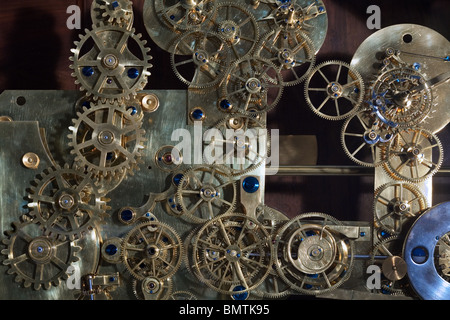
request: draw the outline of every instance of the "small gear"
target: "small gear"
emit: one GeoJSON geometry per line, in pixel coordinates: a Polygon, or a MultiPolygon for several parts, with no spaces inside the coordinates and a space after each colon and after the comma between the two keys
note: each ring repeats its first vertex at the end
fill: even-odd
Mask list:
{"type": "Polygon", "coordinates": [[[133,116],[133,111],[123,105],[116,103],[104,102],[98,102],[96,105],[89,108],[84,107],[82,112],[77,112],[78,119],[73,119],[73,125],[69,128],[72,132],[69,136],[70,140],[69,144],[72,148],[71,153],[75,154],[75,161],[78,166],[82,168],[86,168],[88,172],[93,172],[100,179],[109,179],[122,177],[127,173],[131,173],[133,169],[137,168],[137,163],[141,155],[140,151],[144,148],[143,144],[145,140],[144,136],[145,132],[141,127],[142,121],[133,116]]]}
{"type": "Polygon", "coordinates": [[[156,278],[163,281],[174,275],[179,268],[181,264],[183,256],[183,245],[181,239],[175,230],[171,227],[161,222],[152,221],[142,223],[133,228],[124,238],[122,244],[122,259],[127,269],[134,278],[141,281],[149,277],[156,278]]]}
{"type": "Polygon", "coordinates": [[[341,61],[327,61],[315,67],[308,77],[305,83],[305,92],[306,100],[313,112],[322,117],[329,120],[342,120],[354,114],[359,110],[359,106],[362,104],[365,92],[364,82],[359,73],[346,63],[341,61]]]}
{"type": "Polygon", "coordinates": [[[276,29],[269,32],[261,38],[254,55],[273,61],[277,68],[277,72],[281,75],[283,86],[291,86],[296,85],[304,81],[310,74],[314,66],[316,59],[314,45],[307,35],[300,31],[285,31],[282,29],[276,29]]]}
{"type": "Polygon", "coordinates": [[[130,0],[93,0],[91,7],[91,18],[93,22],[101,22],[105,24],[116,25],[129,29],[131,28],[134,19],[132,3],[130,0]]]}
{"type": "Polygon", "coordinates": [[[275,257],[275,266],[279,276],[294,290],[309,295],[315,295],[333,290],[337,288],[349,279],[353,266],[354,242],[337,231],[333,230],[333,226],[339,226],[343,224],[333,217],[326,214],[313,212],[302,214],[291,220],[280,228],[274,238],[273,256],[275,257]]]}
{"type": "Polygon", "coordinates": [[[192,263],[193,273],[201,281],[211,288],[223,294],[236,295],[245,294],[259,286],[269,274],[272,266],[270,236],[264,227],[257,220],[241,214],[235,213],[217,217],[203,225],[191,241],[192,249],[192,263]]]}
{"type": "Polygon", "coordinates": [[[231,62],[231,53],[228,45],[217,33],[201,31],[191,31],[182,34],[174,43],[171,48],[171,62],[175,75],[191,89],[196,90],[204,89],[220,85],[226,75],[231,62]]]}
{"type": "Polygon", "coordinates": [[[66,164],[63,168],[59,167],[51,167],[43,171],[35,181],[36,185],[31,187],[28,196],[31,202],[27,204],[30,209],[30,214],[33,218],[35,223],[40,224],[44,229],[44,235],[63,240],[67,239],[72,240],[78,239],[82,237],[84,233],[96,227],[106,216],[107,204],[107,200],[104,196],[104,191],[96,182],[91,175],[77,169],[71,168],[66,164]]]}
{"type": "Polygon", "coordinates": [[[405,182],[391,182],[381,186],[375,190],[374,201],[374,212],[376,225],[392,235],[396,235],[400,233],[404,230],[409,230],[415,218],[425,211],[429,206],[426,198],[419,189],[418,187],[413,184],[405,182]]]}
{"type": "Polygon", "coordinates": [[[217,216],[229,213],[235,208],[236,200],[236,185],[225,166],[211,165],[200,166],[200,165],[187,170],[183,175],[183,178],[180,180],[176,194],[177,200],[177,204],[181,206],[182,210],[181,218],[186,218],[189,222],[199,223],[203,223],[217,216]]]}
{"type": "Polygon", "coordinates": [[[48,290],[55,286],[59,286],[62,280],[67,280],[69,276],[67,272],[70,265],[80,259],[75,255],[82,249],[67,239],[63,241],[46,236],[38,225],[31,220],[27,221],[13,222],[13,230],[6,231],[7,238],[3,239],[2,244],[7,247],[1,250],[1,255],[6,256],[3,261],[3,265],[9,266],[7,273],[11,275],[15,275],[15,282],[22,282],[25,288],[31,287],[35,290],[43,289],[48,290]]]}
{"type": "Polygon", "coordinates": [[[345,121],[341,131],[341,143],[345,153],[351,160],[360,165],[368,167],[374,167],[382,165],[386,161],[383,156],[383,153],[386,147],[386,142],[392,139],[393,134],[389,132],[380,131],[379,122],[375,115],[368,110],[362,110],[351,116],[345,121]]]}
{"type": "Polygon", "coordinates": [[[269,60],[252,56],[245,57],[233,63],[222,85],[221,91],[223,98],[219,100],[228,107],[221,109],[226,112],[238,112],[242,114],[251,115],[266,113],[277,105],[281,98],[284,87],[282,81],[281,76],[277,71],[277,67],[269,60]]]}
{"type": "Polygon", "coordinates": [[[443,147],[439,139],[436,135],[429,131],[420,127],[412,127],[399,130],[387,146],[385,155],[386,161],[383,167],[389,175],[398,180],[404,180],[415,183],[423,181],[434,175],[440,168],[443,162],[443,147]]]}
{"type": "Polygon", "coordinates": [[[74,54],[69,59],[73,62],[70,66],[73,71],[72,76],[76,79],[75,83],[80,85],[80,90],[85,91],[87,96],[91,96],[95,100],[101,99],[102,101],[111,100],[121,101],[135,97],[138,91],[143,90],[148,80],[147,78],[150,74],[149,70],[152,66],[149,61],[153,58],[148,54],[150,49],[145,47],[147,41],[141,40],[142,34],[136,34],[134,29],[129,30],[118,26],[106,25],[101,24],[98,26],[93,26],[91,30],[85,29],[85,35],[80,35],[80,41],[75,42],[76,48],[70,51],[74,54]]]}
{"type": "Polygon", "coordinates": [[[255,116],[232,114],[221,120],[218,124],[213,127],[219,131],[211,131],[212,135],[205,144],[204,162],[208,164],[215,164],[226,165],[230,170],[231,176],[239,176],[245,174],[254,170],[261,166],[270,155],[270,140],[269,133],[264,123],[256,118],[255,116]]]}

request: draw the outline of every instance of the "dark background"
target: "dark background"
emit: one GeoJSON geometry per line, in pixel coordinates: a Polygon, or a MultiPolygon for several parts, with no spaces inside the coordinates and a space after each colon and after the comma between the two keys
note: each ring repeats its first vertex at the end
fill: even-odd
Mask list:
{"type": "MultiPolygon", "coordinates": [[[[69,65],[70,49],[74,47],[73,43],[85,28],[91,28],[90,10],[91,0],[26,0],[14,1],[0,0],[0,91],[17,89],[30,90],[76,90],[69,65]],[[67,7],[74,4],[82,9],[82,30],[70,30],[66,27],[67,7]]],[[[366,12],[368,6],[375,4],[381,7],[381,27],[402,23],[420,24],[435,30],[450,40],[450,9],[448,0],[432,0],[428,1],[410,0],[387,1],[347,0],[324,0],[328,14],[328,31],[325,42],[317,56],[317,63],[336,59],[350,62],[354,53],[362,42],[377,30],[369,30],[365,24],[369,16],[366,12]]],[[[301,213],[314,211],[331,214],[342,220],[370,220],[372,215],[373,177],[369,176],[362,177],[344,176],[334,177],[288,176],[267,176],[265,200],[267,204],[278,209],[290,217],[301,213]]],[[[338,139],[343,122],[323,120],[311,112],[305,103],[303,84],[286,89],[278,106],[268,114],[268,127],[280,129],[280,135],[313,135],[317,137],[319,150],[318,165],[355,165],[346,157],[338,139]]],[[[135,16],[134,27],[148,42],[153,58],[153,66],[146,89],[186,89],[185,85],[176,78],[171,68],[168,53],[158,48],[147,35],[143,22],[142,11],[144,0],[133,0],[133,7],[135,16]]],[[[433,177],[434,204],[450,199],[448,177],[433,177]]],[[[448,127],[437,135],[448,146],[448,127]]],[[[443,165],[448,167],[448,159],[443,165]]]]}

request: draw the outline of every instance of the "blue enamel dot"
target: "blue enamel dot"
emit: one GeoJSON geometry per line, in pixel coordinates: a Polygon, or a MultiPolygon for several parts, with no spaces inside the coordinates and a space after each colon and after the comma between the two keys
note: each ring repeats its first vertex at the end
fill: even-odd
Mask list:
{"type": "Polygon", "coordinates": [[[127,209],[125,210],[123,210],[120,215],[122,220],[126,222],[130,221],[131,219],[132,221],[133,216],[133,212],[131,210],[127,209]]]}
{"type": "Polygon", "coordinates": [[[139,70],[136,69],[136,68],[132,68],[128,70],[128,77],[131,79],[136,79],[139,75],[139,70]]]}
{"type": "Polygon", "coordinates": [[[248,193],[252,193],[256,192],[259,188],[259,182],[257,178],[253,177],[248,177],[243,180],[242,185],[243,189],[248,193]]]}
{"type": "Polygon", "coordinates": [[[87,67],[83,67],[82,71],[83,75],[87,77],[91,77],[94,73],[94,69],[92,67],[86,66],[87,67]]]}
{"type": "Polygon", "coordinates": [[[118,250],[117,246],[113,244],[109,244],[105,249],[105,252],[109,255],[111,256],[116,254],[118,250]]]}

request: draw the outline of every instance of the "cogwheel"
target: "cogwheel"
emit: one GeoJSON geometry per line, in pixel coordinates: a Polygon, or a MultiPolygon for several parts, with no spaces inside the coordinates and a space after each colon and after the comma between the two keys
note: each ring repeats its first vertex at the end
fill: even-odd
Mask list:
{"type": "Polygon", "coordinates": [[[163,281],[174,275],[179,268],[181,264],[183,256],[183,247],[181,239],[175,230],[170,226],[160,222],[153,221],[142,223],[133,228],[123,240],[121,249],[123,262],[128,270],[134,278],[141,281],[149,277],[156,278],[163,281]]]}
{"type": "Polygon", "coordinates": [[[391,182],[383,185],[376,189],[374,195],[374,204],[373,204],[376,226],[393,235],[398,235],[404,230],[408,230],[415,219],[418,216],[428,208],[427,200],[418,187],[413,184],[405,182],[391,182]]]}
{"type": "Polygon", "coordinates": [[[147,277],[142,280],[138,280],[134,279],[132,283],[133,291],[134,294],[138,300],[168,300],[172,293],[173,287],[173,282],[171,278],[169,278],[163,281],[157,278],[153,277],[147,277]]]}
{"type": "Polygon", "coordinates": [[[355,114],[363,101],[365,92],[364,82],[360,74],[347,63],[340,61],[327,61],[315,67],[305,82],[305,95],[307,103],[313,112],[322,117],[328,120],[341,120],[349,117],[355,114]]]}
{"type": "Polygon", "coordinates": [[[235,208],[237,194],[235,181],[233,180],[225,166],[211,165],[195,166],[185,172],[178,186],[176,194],[177,202],[182,208],[182,217],[193,223],[203,223],[217,216],[229,213],[235,208]]]}
{"type": "Polygon", "coordinates": [[[387,160],[382,156],[385,148],[385,144],[379,134],[376,117],[369,110],[362,110],[351,116],[344,122],[341,132],[341,144],[346,154],[351,160],[360,165],[368,167],[376,167],[382,165],[387,160]]]}
{"type": "Polygon", "coordinates": [[[69,240],[62,240],[51,238],[43,234],[42,229],[31,220],[23,222],[13,222],[13,230],[6,231],[7,238],[3,239],[2,243],[6,248],[1,250],[1,254],[7,257],[3,260],[3,265],[9,266],[7,273],[11,275],[15,275],[15,282],[22,282],[25,288],[31,287],[35,290],[43,289],[48,290],[55,286],[59,286],[62,280],[67,280],[69,276],[67,273],[68,266],[80,259],[75,255],[82,249],[69,240]]]}
{"type": "Polygon", "coordinates": [[[163,0],[155,0],[154,4],[156,15],[172,29],[177,32],[183,32],[195,29],[197,30],[204,29],[204,26],[208,24],[212,16],[215,12],[217,4],[215,0],[202,0],[196,1],[192,0],[182,1],[178,1],[173,5],[173,1],[163,0]]]}
{"type": "Polygon", "coordinates": [[[140,151],[144,148],[143,144],[145,140],[144,136],[145,132],[141,127],[143,122],[135,117],[131,109],[116,103],[104,102],[99,102],[95,105],[88,109],[85,106],[82,113],[77,112],[78,119],[73,119],[73,125],[69,128],[72,133],[68,135],[70,140],[69,144],[72,148],[71,153],[76,155],[75,161],[78,166],[87,169],[88,172],[93,172],[98,179],[110,179],[120,177],[127,173],[131,173],[133,169],[137,168],[137,163],[141,156],[140,151]]]}
{"type": "Polygon", "coordinates": [[[275,259],[275,266],[279,276],[296,291],[310,295],[315,295],[327,292],[335,289],[349,279],[353,266],[354,243],[342,234],[334,230],[333,226],[343,225],[338,220],[326,214],[320,213],[306,213],[298,216],[281,227],[275,236],[274,241],[273,255],[275,259]]]}
{"type": "Polygon", "coordinates": [[[93,0],[91,7],[91,18],[94,24],[101,22],[105,24],[113,25],[117,25],[124,28],[129,29],[131,28],[134,19],[132,3],[130,0],[93,0]]]}
{"type": "Polygon", "coordinates": [[[201,281],[214,290],[224,294],[233,295],[244,294],[258,287],[268,275],[272,267],[271,250],[271,241],[270,236],[266,230],[257,220],[241,214],[235,213],[216,217],[202,226],[198,233],[192,240],[192,266],[194,275],[201,281]]]}
{"type": "Polygon", "coordinates": [[[310,74],[314,66],[316,58],[314,45],[307,35],[300,31],[285,31],[282,29],[275,29],[263,36],[260,41],[255,52],[255,56],[270,60],[277,66],[277,72],[281,75],[283,86],[294,86],[304,81],[310,74]]]}
{"type": "Polygon", "coordinates": [[[55,238],[62,241],[66,239],[73,240],[81,238],[85,232],[97,227],[98,223],[102,222],[106,215],[105,211],[110,208],[106,205],[107,199],[103,197],[104,191],[96,182],[91,175],[77,169],[71,168],[67,164],[62,168],[58,166],[49,168],[43,171],[35,180],[35,186],[31,186],[28,196],[31,202],[27,204],[34,222],[40,224],[44,229],[44,235],[55,238]]]}
{"type": "MultiPolygon", "coordinates": [[[[396,235],[382,240],[375,244],[370,254],[370,258],[367,265],[375,265],[379,266],[382,271],[381,288],[376,291],[384,294],[397,295],[403,295],[411,291],[411,289],[407,280],[407,277],[401,277],[401,279],[388,279],[385,274],[386,270],[383,271],[383,265],[388,257],[396,257],[401,258],[404,239],[402,236],[396,235]]],[[[392,278],[389,274],[388,276],[392,278]]]]}
{"type": "Polygon", "coordinates": [[[233,62],[253,53],[259,38],[259,26],[253,14],[238,2],[219,2],[210,23],[214,25],[213,29],[231,48],[233,62]]]}
{"type": "Polygon", "coordinates": [[[428,130],[418,127],[413,127],[399,130],[389,143],[386,149],[386,165],[382,167],[396,180],[404,180],[415,183],[424,181],[434,175],[440,168],[443,162],[443,147],[438,137],[428,130]]]}
{"type": "Polygon", "coordinates": [[[204,163],[209,164],[214,164],[225,165],[229,167],[231,176],[235,177],[245,174],[254,170],[261,166],[270,155],[270,135],[264,123],[260,121],[254,116],[234,114],[226,117],[220,121],[213,128],[218,130],[212,130],[212,136],[208,138],[205,146],[204,159],[204,163]]]}
{"type": "Polygon", "coordinates": [[[228,112],[237,112],[248,115],[256,115],[268,112],[277,105],[281,98],[284,87],[280,75],[277,71],[277,67],[269,60],[252,56],[248,56],[237,61],[232,64],[226,77],[222,84],[221,93],[223,98],[219,100],[228,106],[227,107],[222,110],[228,112]]]}
{"type": "Polygon", "coordinates": [[[93,26],[91,30],[85,29],[85,35],[80,35],[80,41],[75,42],[76,48],[70,50],[74,54],[69,59],[74,63],[69,66],[75,71],[71,75],[76,79],[75,83],[80,85],[80,90],[85,91],[87,96],[91,96],[95,100],[101,99],[103,102],[107,100],[113,100],[122,101],[136,96],[137,92],[144,89],[148,80],[147,78],[150,74],[149,70],[152,66],[149,61],[153,58],[148,54],[150,49],[145,47],[147,41],[141,40],[142,34],[136,34],[134,29],[128,30],[119,26],[105,25],[101,24],[98,26],[93,26]]]}
{"type": "Polygon", "coordinates": [[[170,49],[171,55],[171,64],[175,74],[181,81],[189,86],[189,88],[195,90],[208,88],[219,85],[223,80],[227,73],[231,60],[231,53],[228,45],[218,34],[211,32],[206,32],[201,31],[192,31],[184,33],[176,40],[170,49]]]}

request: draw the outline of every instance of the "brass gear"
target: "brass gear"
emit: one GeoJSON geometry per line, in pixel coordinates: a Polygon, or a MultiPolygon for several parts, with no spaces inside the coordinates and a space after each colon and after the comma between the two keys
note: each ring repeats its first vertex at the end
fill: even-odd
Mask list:
{"type": "Polygon", "coordinates": [[[55,286],[59,286],[62,280],[67,280],[69,276],[67,273],[68,266],[80,259],[75,255],[82,249],[68,239],[62,240],[52,238],[44,235],[41,228],[31,220],[13,222],[13,229],[5,232],[7,238],[3,239],[2,243],[6,248],[1,250],[1,254],[5,256],[3,260],[3,265],[9,266],[7,273],[11,275],[15,275],[15,282],[23,283],[25,288],[31,287],[35,290],[43,289],[48,290],[55,286]]]}
{"type": "Polygon", "coordinates": [[[92,176],[79,169],[71,168],[66,164],[63,168],[58,166],[49,168],[43,171],[38,178],[35,179],[35,186],[31,186],[28,196],[30,200],[28,206],[35,223],[40,224],[44,230],[44,235],[61,240],[69,239],[71,241],[81,238],[83,234],[96,227],[106,218],[107,200],[104,196],[105,192],[92,176]]]}
{"type": "Polygon", "coordinates": [[[144,148],[144,136],[145,132],[141,127],[143,122],[132,115],[133,111],[118,103],[102,102],[98,102],[96,105],[89,108],[84,107],[82,112],[77,112],[78,119],[73,119],[73,125],[69,128],[72,133],[68,135],[70,140],[69,144],[72,148],[71,153],[75,155],[75,162],[79,167],[84,168],[89,172],[93,172],[100,180],[110,180],[122,177],[136,168],[141,155],[140,151],[144,148]]]}
{"type": "Polygon", "coordinates": [[[87,96],[91,96],[95,100],[99,99],[103,101],[110,100],[122,101],[136,96],[137,92],[144,89],[148,80],[147,78],[150,74],[149,70],[152,66],[149,61],[153,58],[148,54],[150,49],[145,47],[147,41],[141,40],[142,34],[136,34],[134,29],[129,30],[118,26],[100,24],[99,26],[93,26],[91,30],[85,29],[85,35],[80,35],[80,41],[75,42],[75,48],[70,51],[74,54],[69,59],[73,62],[70,66],[73,71],[72,76],[76,79],[75,83],[80,85],[80,90],[85,92],[87,96]],[[129,46],[132,42],[138,46],[135,51],[133,46],[129,46]]]}
{"type": "Polygon", "coordinates": [[[93,0],[91,7],[91,19],[95,24],[101,22],[105,24],[113,25],[117,25],[125,28],[130,29],[133,23],[134,17],[132,3],[130,0],[93,0]]]}

